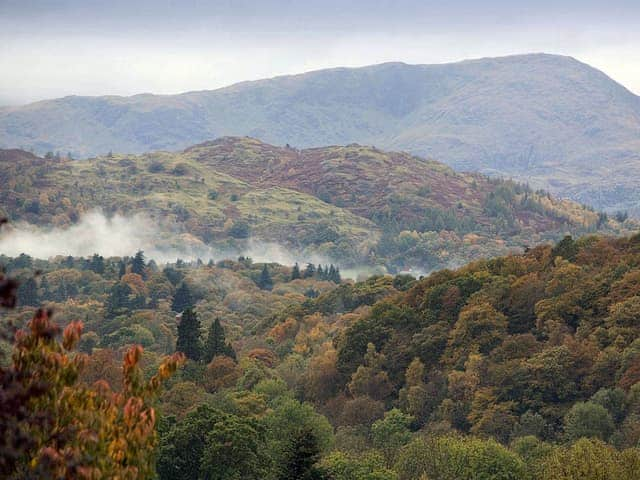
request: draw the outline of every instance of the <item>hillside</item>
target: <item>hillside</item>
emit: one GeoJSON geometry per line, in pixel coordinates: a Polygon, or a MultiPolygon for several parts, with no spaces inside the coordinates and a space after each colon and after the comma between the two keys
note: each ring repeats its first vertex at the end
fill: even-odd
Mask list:
{"type": "Polygon", "coordinates": [[[360,68],[341,68],[238,84],[217,90],[162,96],[145,94],[128,97],[69,97],[0,110],[0,146],[32,148],[37,152],[70,151],[76,156],[103,154],[112,151],[135,153],[160,149],[175,150],[222,135],[249,135],[270,143],[306,147],[357,142],[436,158],[457,169],[513,177],[602,209],[637,209],[637,182],[640,172],[640,99],[599,71],[571,58],[541,54],[477,60],[441,65],[411,65],[392,63],[360,68]]]}
{"type": "MultiPolygon", "coordinates": [[[[640,236],[615,239],[592,236],[534,248],[525,254],[475,262],[454,271],[444,269],[418,281],[406,276],[374,276],[362,282],[330,282],[305,272],[300,279],[291,267],[242,261],[175,263],[162,269],[139,254],[132,258],[57,258],[42,262],[26,256],[0,258],[6,274],[21,281],[16,309],[3,311],[8,324],[23,328],[38,304],[53,309],[60,325],[83,317],[85,330],[77,345],[84,359],[78,375],[53,377],[52,383],[78,394],[101,379],[99,393],[123,383],[121,363],[132,343],[144,346],[137,375],[153,375],[164,356],[178,350],[187,353],[187,363],[177,371],[157,400],[159,445],[156,466],[160,480],[206,478],[202,472],[213,472],[211,478],[259,478],[277,480],[293,451],[332,480],[352,480],[356,478],[407,480],[424,477],[465,479],[490,478],[537,480],[617,479],[636,480],[640,458],[640,395],[639,294],[640,236]],[[259,287],[264,271],[270,272],[270,288],[259,287]],[[186,315],[195,320],[187,334],[186,315]],[[216,462],[207,461],[212,450],[216,462]]],[[[48,343],[24,341],[40,332],[33,321],[15,338],[22,352],[13,358],[36,365],[48,343]]],[[[67,347],[36,372],[51,375],[71,363],[67,347]]],[[[76,408],[85,415],[58,422],[69,430],[96,408],[91,401],[76,408]]],[[[19,410],[36,416],[52,411],[51,402],[19,410]]],[[[97,445],[112,444],[112,436],[105,436],[97,445]]],[[[30,454],[30,444],[15,443],[30,454]]],[[[27,432],[38,440],[41,429],[27,432]]]]}
{"type": "Polygon", "coordinates": [[[127,216],[143,214],[153,222],[154,241],[167,248],[191,246],[205,252],[207,243],[219,252],[243,252],[254,242],[273,242],[297,253],[301,260],[320,256],[345,266],[385,266],[392,271],[411,269],[422,271],[462,264],[474,258],[493,256],[561,237],[567,233],[581,234],[600,230],[617,234],[629,228],[570,201],[559,201],[542,192],[534,192],[526,186],[473,174],[458,174],[443,164],[402,153],[392,153],[357,145],[327,147],[302,150],[272,146],[250,138],[226,137],[175,153],[155,152],[138,156],[115,154],[83,161],[40,157],[18,150],[0,151],[0,180],[5,187],[0,192],[0,207],[11,220],[43,226],[67,227],[80,221],[86,213],[98,208],[110,215],[117,213],[127,216]]]}

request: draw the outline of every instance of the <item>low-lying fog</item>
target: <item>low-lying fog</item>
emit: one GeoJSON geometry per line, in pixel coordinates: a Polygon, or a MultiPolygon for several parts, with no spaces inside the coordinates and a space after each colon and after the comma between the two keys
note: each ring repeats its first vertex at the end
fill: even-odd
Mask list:
{"type": "MultiPolygon", "coordinates": [[[[209,260],[234,259],[241,255],[250,257],[256,262],[273,262],[285,265],[292,265],[296,262],[303,265],[309,262],[316,264],[328,264],[337,262],[317,255],[310,256],[290,251],[282,245],[254,240],[250,240],[245,249],[224,251],[205,244],[192,236],[162,228],[150,219],[142,215],[127,217],[119,215],[108,217],[98,210],[94,210],[83,215],[78,223],[64,228],[44,227],[21,222],[4,227],[0,233],[0,254],[14,257],[24,253],[36,258],[47,259],[60,255],[69,256],[87,257],[96,253],[106,257],[132,256],[137,250],[143,250],[146,257],[160,263],[174,262],[178,258],[188,261],[200,258],[205,262],[209,260]]],[[[343,276],[350,278],[376,273],[373,269],[362,269],[358,268],[342,271],[343,276]]]]}

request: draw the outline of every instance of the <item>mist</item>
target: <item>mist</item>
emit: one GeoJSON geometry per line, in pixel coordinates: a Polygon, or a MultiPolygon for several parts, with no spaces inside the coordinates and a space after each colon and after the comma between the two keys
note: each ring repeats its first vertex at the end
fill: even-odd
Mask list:
{"type": "Polygon", "coordinates": [[[67,227],[43,227],[23,222],[12,224],[0,231],[0,253],[14,258],[23,253],[39,259],[47,259],[58,256],[88,257],[96,253],[105,257],[116,257],[131,256],[139,250],[144,251],[145,257],[160,263],[175,262],[178,258],[188,261],[200,259],[207,261],[211,260],[234,259],[240,256],[250,257],[253,261],[261,263],[278,263],[283,265],[304,264],[311,262],[315,264],[337,263],[324,256],[295,252],[280,244],[251,239],[247,243],[246,249],[226,249],[216,248],[206,244],[195,236],[160,225],[144,215],[124,216],[118,214],[108,218],[101,210],[93,210],[83,215],[77,223],[67,227]]]}

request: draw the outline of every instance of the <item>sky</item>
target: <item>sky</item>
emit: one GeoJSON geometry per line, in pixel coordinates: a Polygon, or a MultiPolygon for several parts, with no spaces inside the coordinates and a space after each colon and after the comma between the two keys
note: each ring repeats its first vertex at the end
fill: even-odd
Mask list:
{"type": "Polygon", "coordinates": [[[221,1],[175,0],[0,0],[0,105],[15,105],[67,95],[130,95],[140,93],[167,94],[222,87],[237,82],[338,66],[360,66],[391,61],[411,63],[442,63],[474,58],[541,52],[570,55],[601,70],[639,95],[640,91],[640,0],[578,1],[469,0],[465,1],[404,0],[390,1],[362,0],[309,0],[221,1]]]}

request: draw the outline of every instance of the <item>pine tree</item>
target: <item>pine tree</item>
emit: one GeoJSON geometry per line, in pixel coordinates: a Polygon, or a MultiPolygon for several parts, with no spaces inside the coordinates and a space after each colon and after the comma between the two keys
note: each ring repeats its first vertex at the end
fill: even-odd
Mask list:
{"type": "Polygon", "coordinates": [[[106,313],[106,318],[112,318],[127,313],[130,307],[130,303],[129,296],[133,293],[128,284],[118,282],[111,288],[109,296],[105,305],[106,313]]]}
{"type": "Polygon", "coordinates": [[[234,359],[236,359],[235,352],[230,344],[226,340],[225,331],[217,317],[214,322],[210,327],[205,345],[203,361],[208,364],[216,356],[224,355],[234,359]]]}
{"type": "Polygon", "coordinates": [[[39,303],[37,282],[33,277],[29,277],[26,281],[21,284],[18,290],[18,296],[19,304],[26,306],[37,306],[39,303]]]}
{"type": "Polygon", "coordinates": [[[309,428],[304,428],[299,431],[290,439],[286,454],[286,462],[280,476],[280,480],[319,480],[325,477],[315,465],[320,457],[320,448],[316,437],[313,431],[309,428]]]}
{"type": "Polygon", "coordinates": [[[180,286],[176,292],[173,299],[172,306],[172,310],[177,313],[181,312],[194,305],[194,301],[191,293],[187,283],[183,281],[180,286]]]}
{"type": "Polygon", "coordinates": [[[51,300],[51,293],[49,284],[46,277],[44,275],[40,284],[41,294],[40,296],[41,300],[51,300]]]}
{"type": "Polygon", "coordinates": [[[140,275],[144,280],[146,277],[145,264],[145,260],[144,256],[143,251],[139,250],[134,257],[131,267],[131,272],[140,275]]]}
{"type": "Polygon", "coordinates": [[[98,254],[94,254],[91,259],[89,266],[89,269],[94,272],[101,275],[105,272],[104,258],[98,254]]]}
{"type": "Polygon", "coordinates": [[[126,273],[126,263],[123,259],[120,263],[119,268],[118,279],[122,278],[126,273]]]}
{"type": "Polygon", "coordinates": [[[191,307],[187,307],[182,313],[177,329],[178,336],[176,346],[176,351],[184,353],[187,358],[196,361],[200,359],[202,350],[200,338],[200,322],[197,313],[191,307]]]}
{"type": "Polygon", "coordinates": [[[316,271],[314,264],[310,263],[308,263],[305,269],[304,274],[304,278],[311,278],[315,275],[316,271]]]}
{"type": "Polygon", "coordinates": [[[301,279],[301,275],[298,263],[296,262],[294,266],[293,267],[291,275],[291,280],[301,279]]]}
{"type": "Polygon", "coordinates": [[[273,282],[269,273],[267,266],[267,264],[264,264],[264,266],[258,281],[258,285],[260,289],[267,290],[271,290],[273,287],[273,282]]]}
{"type": "Polygon", "coordinates": [[[317,267],[316,271],[316,275],[318,279],[323,280],[324,278],[324,271],[322,265],[319,264],[317,267]]]}

